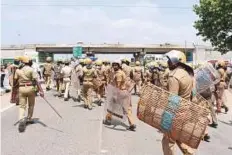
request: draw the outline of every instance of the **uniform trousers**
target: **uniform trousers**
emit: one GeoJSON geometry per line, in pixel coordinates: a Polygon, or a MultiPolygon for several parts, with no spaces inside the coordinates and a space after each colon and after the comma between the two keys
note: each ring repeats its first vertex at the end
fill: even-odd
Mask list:
{"type": "Polygon", "coordinates": [[[35,87],[31,86],[22,86],[24,87],[19,87],[19,120],[23,119],[25,117],[25,113],[27,106],[27,101],[28,103],[28,114],[27,118],[30,119],[32,118],[34,109],[35,99],[35,91],[32,89],[35,87]]]}

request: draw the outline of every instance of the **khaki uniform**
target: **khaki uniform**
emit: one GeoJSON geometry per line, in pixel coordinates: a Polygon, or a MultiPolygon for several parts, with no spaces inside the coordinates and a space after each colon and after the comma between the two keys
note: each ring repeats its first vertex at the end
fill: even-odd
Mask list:
{"type": "Polygon", "coordinates": [[[28,114],[27,118],[30,120],[32,118],[33,114],[34,107],[35,101],[35,92],[34,87],[32,83],[33,81],[37,79],[36,73],[32,70],[34,69],[28,66],[25,66],[21,69],[17,69],[15,74],[14,79],[18,80],[19,84],[19,120],[23,119],[25,117],[25,113],[27,105],[27,100],[28,102],[28,114]]]}
{"type": "Polygon", "coordinates": [[[164,69],[166,70],[160,72],[159,76],[160,84],[163,89],[167,90],[168,79],[169,73],[170,72],[168,68],[164,69]]]}
{"type": "Polygon", "coordinates": [[[56,81],[56,87],[58,92],[61,93],[62,92],[63,78],[61,74],[62,65],[61,67],[61,65],[58,65],[54,66],[54,75],[55,73],[54,78],[56,81]]]}
{"type": "Polygon", "coordinates": [[[103,96],[105,93],[106,78],[105,69],[101,68],[96,70],[97,77],[100,81],[101,79],[102,85],[99,87],[98,87],[96,91],[98,99],[100,100],[103,96]]]}
{"type": "Polygon", "coordinates": [[[154,73],[153,73],[148,70],[145,72],[144,79],[145,77],[145,84],[150,84],[148,83],[153,84],[154,84],[154,73]]]}
{"type": "Polygon", "coordinates": [[[219,68],[221,69],[218,69],[218,71],[220,75],[220,81],[218,84],[217,83],[215,87],[216,87],[215,95],[216,99],[217,109],[218,112],[221,112],[221,106],[224,105],[223,101],[223,97],[225,89],[226,83],[225,84],[226,73],[224,69],[223,68],[219,68]]]}
{"type": "Polygon", "coordinates": [[[44,66],[44,73],[43,71],[44,74],[46,86],[47,89],[50,89],[51,88],[50,84],[51,86],[51,78],[53,67],[51,63],[45,63],[44,66]]]}
{"type": "MultiPolygon", "coordinates": [[[[168,91],[172,93],[176,94],[183,98],[187,100],[190,100],[193,87],[193,80],[191,76],[183,69],[178,67],[179,68],[177,68],[169,73],[168,84],[168,91]]],[[[164,155],[174,155],[174,147],[176,142],[177,144],[183,153],[185,155],[192,155],[194,151],[192,148],[182,143],[173,140],[166,135],[164,135],[163,138],[162,143],[164,155]]]]}
{"type": "MultiPolygon", "coordinates": [[[[125,73],[121,70],[117,70],[119,71],[114,72],[114,75],[112,81],[112,85],[120,89],[121,90],[125,90],[126,88],[125,84],[126,80],[126,77],[125,73]]],[[[134,125],[134,122],[132,118],[132,105],[130,102],[130,105],[128,109],[127,110],[127,115],[128,121],[130,125],[134,125]]],[[[107,120],[111,120],[112,118],[112,114],[108,113],[107,112],[106,119],[107,120]]]]}
{"type": "Polygon", "coordinates": [[[135,66],[133,69],[133,79],[135,82],[135,93],[140,93],[142,83],[143,75],[143,70],[141,66],[135,66]]]}
{"type": "Polygon", "coordinates": [[[132,68],[132,67],[125,65],[127,64],[122,64],[122,70],[125,74],[127,79],[129,78],[130,79],[131,78],[132,68]]]}
{"type": "Polygon", "coordinates": [[[64,66],[61,70],[61,74],[63,77],[63,89],[65,90],[64,97],[66,100],[68,98],[69,92],[69,88],[71,81],[71,76],[72,68],[69,66],[64,66]]]}
{"type": "Polygon", "coordinates": [[[96,72],[95,69],[91,68],[92,69],[89,69],[85,67],[83,69],[83,94],[85,106],[89,108],[92,108],[92,98],[93,84],[93,80],[96,76],[96,72]]]}
{"type": "Polygon", "coordinates": [[[110,81],[110,77],[111,67],[110,65],[107,65],[104,67],[106,79],[106,85],[108,85],[110,81]]]}

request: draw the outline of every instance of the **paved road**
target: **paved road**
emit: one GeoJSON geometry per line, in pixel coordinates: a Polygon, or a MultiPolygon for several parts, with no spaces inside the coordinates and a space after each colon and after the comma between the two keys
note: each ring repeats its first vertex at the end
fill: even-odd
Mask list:
{"type": "MultiPolygon", "coordinates": [[[[25,133],[18,133],[17,126],[13,126],[17,120],[18,114],[17,107],[10,108],[1,113],[2,132],[1,139],[1,155],[93,155],[97,154],[106,155],[162,155],[162,149],[161,142],[162,136],[157,130],[136,119],[135,114],[137,100],[138,100],[137,96],[132,98],[133,103],[134,117],[136,120],[137,128],[137,132],[127,131],[124,124],[119,124],[116,126],[110,126],[110,127],[102,125],[102,121],[104,114],[104,108],[96,106],[91,112],[83,108],[82,103],[74,102],[71,100],[67,102],[53,96],[51,91],[46,94],[47,98],[63,117],[61,120],[48,106],[39,96],[36,100],[37,100],[34,114],[34,118],[37,120],[35,124],[27,126],[25,133]]],[[[219,125],[218,129],[209,128],[209,132],[212,138],[210,143],[202,142],[196,153],[198,155],[232,155],[232,113],[231,111],[227,114],[219,114],[219,125]]],[[[227,91],[227,100],[230,107],[232,110],[232,94],[227,91]]],[[[181,154],[178,148],[176,146],[177,154],[181,154]]],[[[5,98],[3,102],[7,102],[5,98]]]]}

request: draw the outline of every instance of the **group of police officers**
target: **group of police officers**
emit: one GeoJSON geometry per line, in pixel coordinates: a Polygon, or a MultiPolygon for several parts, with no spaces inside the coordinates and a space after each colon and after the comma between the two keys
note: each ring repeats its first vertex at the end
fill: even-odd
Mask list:
{"type": "MultiPolygon", "coordinates": [[[[192,100],[194,95],[195,88],[194,73],[192,66],[186,64],[186,55],[180,51],[172,50],[166,54],[167,61],[153,61],[146,64],[145,66],[141,65],[139,61],[136,61],[134,66],[130,66],[131,62],[127,59],[116,59],[112,62],[105,60],[96,60],[94,63],[90,58],[67,61],[62,62],[60,59],[54,64],[51,57],[47,57],[46,62],[43,66],[43,70],[42,75],[45,81],[47,91],[51,90],[52,73],[54,78],[57,94],[54,96],[64,97],[64,101],[68,101],[70,97],[75,101],[84,101],[84,108],[91,110],[93,108],[94,94],[96,97],[96,102],[100,107],[104,100],[106,92],[106,86],[110,84],[122,91],[129,91],[127,84],[133,84],[134,94],[139,96],[142,85],[153,84],[179,96],[187,100],[192,100]]],[[[26,56],[25,56],[15,58],[13,79],[13,88],[18,88],[18,102],[17,100],[17,95],[11,95],[16,98],[13,103],[19,102],[19,131],[23,132],[27,123],[33,123],[32,119],[36,94],[39,93],[44,98],[44,94],[38,81],[38,74],[33,71],[32,64],[32,60],[26,56]],[[28,114],[25,118],[25,112],[28,103],[28,114]]],[[[223,61],[218,61],[217,69],[220,75],[220,82],[216,84],[215,88],[209,95],[207,91],[201,95],[213,104],[212,97],[214,95],[216,99],[216,112],[220,113],[223,106],[227,112],[228,109],[223,101],[223,97],[225,86],[225,77],[226,79],[225,64],[223,61]]],[[[162,142],[164,155],[174,155],[174,146],[176,142],[184,155],[193,154],[193,149],[188,146],[170,139],[168,135],[164,135],[162,142]]],[[[128,129],[134,131],[136,126],[132,117],[132,103],[127,103],[130,105],[127,110],[127,114],[129,125],[130,125],[128,129]]],[[[111,113],[107,113],[105,118],[102,123],[106,125],[111,125],[112,115],[111,113]]],[[[217,127],[216,115],[214,115],[212,126],[217,127]]]]}

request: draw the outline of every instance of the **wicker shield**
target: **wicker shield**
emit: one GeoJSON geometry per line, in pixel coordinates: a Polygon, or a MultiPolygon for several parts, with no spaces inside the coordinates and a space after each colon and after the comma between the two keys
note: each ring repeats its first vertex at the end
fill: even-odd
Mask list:
{"type": "Polygon", "coordinates": [[[117,119],[123,120],[125,121],[127,117],[126,118],[127,112],[127,110],[131,103],[130,93],[126,90],[120,90],[117,88],[111,85],[108,85],[106,88],[106,97],[105,112],[108,113],[112,114],[113,117],[117,119]]]}
{"type": "Polygon", "coordinates": [[[164,133],[169,135],[173,140],[177,140],[193,148],[197,148],[199,145],[204,134],[209,121],[207,117],[209,112],[206,108],[202,107],[184,99],[176,95],[170,93],[154,85],[145,85],[142,89],[140,99],[138,104],[137,113],[137,117],[142,121],[154,127],[164,133]]]}

